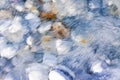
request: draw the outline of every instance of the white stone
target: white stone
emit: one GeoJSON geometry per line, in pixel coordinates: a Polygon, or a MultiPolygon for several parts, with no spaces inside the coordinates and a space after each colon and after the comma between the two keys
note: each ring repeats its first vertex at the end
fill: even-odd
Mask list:
{"type": "Polygon", "coordinates": [[[49,80],[67,80],[63,75],[58,72],[54,70],[50,72],[49,76],[49,80]]]}
{"type": "Polygon", "coordinates": [[[30,36],[29,36],[26,41],[27,44],[31,46],[33,43],[33,38],[30,36]]]}
{"type": "Polygon", "coordinates": [[[17,22],[13,24],[9,27],[9,32],[11,33],[15,33],[21,30],[22,27],[20,23],[17,22]]]}
{"type": "Polygon", "coordinates": [[[31,71],[28,76],[29,76],[29,80],[42,80],[41,77],[42,79],[42,75],[40,71],[31,71]]]}
{"type": "Polygon", "coordinates": [[[25,10],[23,6],[21,5],[15,5],[15,9],[20,12],[24,11],[25,10]]]}
{"type": "Polygon", "coordinates": [[[51,26],[52,26],[52,22],[48,22],[41,24],[39,28],[38,29],[39,32],[42,33],[46,32],[46,31],[50,30],[51,26]]]}
{"type": "Polygon", "coordinates": [[[29,9],[31,9],[33,6],[33,2],[31,0],[27,0],[25,3],[25,7],[29,9]]]}
{"type": "Polygon", "coordinates": [[[59,66],[55,66],[54,70],[51,70],[49,74],[49,80],[71,80],[70,77],[67,76],[71,76],[74,80],[75,77],[75,74],[72,72],[74,71],[72,71],[68,68],[62,65],[57,65],[59,66]],[[69,75],[63,74],[65,73],[59,70],[62,70],[68,73],[69,73],[69,75]]]}
{"type": "Polygon", "coordinates": [[[9,41],[14,42],[20,42],[23,38],[24,35],[27,31],[25,27],[24,28],[20,22],[21,21],[21,17],[15,17],[12,23],[7,29],[7,30],[4,31],[3,34],[9,41]]]}
{"type": "Polygon", "coordinates": [[[91,71],[94,73],[100,73],[104,70],[103,69],[101,65],[101,62],[96,63],[95,64],[93,63],[91,67],[91,71]]]}
{"type": "Polygon", "coordinates": [[[40,19],[36,14],[32,13],[28,13],[25,17],[25,18],[28,22],[30,24],[28,24],[31,29],[32,30],[36,30],[36,28],[40,25],[41,21],[40,19]]]}
{"type": "Polygon", "coordinates": [[[0,53],[1,57],[4,57],[9,59],[13,57],[17,54],[16,50],[11,47],[4,47],[3,50],[2,48],[0,52],[1,54],[0,53]]]}
{"type": "Polygon", "coordinates": [[[16,16],[13,21],[12,24],[8,29],[10,33],[15,33],[21,30],[22,30],[22,24],[20,23],[21,19],[21,17],[17,16],[16,16]]]}
{"type": "Polygon", "coordinates": [[[111,63],[112,62],[108,59],[106,59],[105,62],[110,65],[111,63]]]}
{"type": "Polygon", "coordinates": [[[59,55],[63,55],[68,52],[71,48],[72,47],[72,43],[69,41],[64,41],[59,39],[57,40],[56,41],[56,48],[59,55]]]}
{"type": "Polygon", "coordinates": [[[49,68],[45,65],[43,64],[33,63],[29,65],[28,64],[28,68],[26,68],[26,72],[28,75],[29,80],[48,80],[48,70],[49,68]]]}
{"type": "Polygon", "coordinates": [[[59,65],[54,67],[57,69],[60,69],[65,71],[69,73],[72,77],[73,78],[75,78],[75,76],[74,72],[67,67],[63,65],[59,65]]]}
{"type": "Polygon", "coordinates": [[[37,16],[32,13],[29,13],[25,16],[26,17],[24,18],[28,20],[37,18],[37,16]]]}

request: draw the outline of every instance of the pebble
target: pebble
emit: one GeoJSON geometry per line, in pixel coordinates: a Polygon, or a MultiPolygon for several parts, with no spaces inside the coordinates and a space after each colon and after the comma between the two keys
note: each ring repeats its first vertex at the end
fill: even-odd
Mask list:
{"type": "Polygon", "coordinates": [[[40,26],[41,20],[37,15],[32,13],[28,13],[25,17],[25,21],[26,19],[28,23],[29,24],[25,26],[28,26],[32,31],[33,29],[33,31],[37,29],[38,26],[40,26]]]}
{"type": "Polygon", "coordinates": [[[45,52],[46,53],[50,53],[57,54],[56,51],[56,43],[55,45],[56,40],[50,36],[48,35],[49,36],[44,36],[42,37],[42,41],[41,45],[45,52]]]}
{"type": "Polygon", "coordinates": [[[69,41],[64,41],[59,39],[57,40],[56,41],[56,46],[58,54],[59,55],[64,55],[68,53],[72,47],[72,43],[69,41]]]}
{"type": "Polygon", "coordinates": [[[49,75],[49,80],[68,80],[70,79],[66,79],[63,75],[62,77],[62,74],[61,74],[56,71],[51,71],[49,75]]]}
{"type": "Polygon", "coordinates": [[[50,30],[52,25],[52,22],[44,22],[46,23],[42,23],[38,29],[38,30],[40,33],[44,33],[50,30]]]}
{"type": "Polygon", "coordinates": [[[31,9],[33,6],[33,1],[29,0],[27,0],[25,3],[25,7],[29,9],[31,9]]]}
{"type": "Polygon", "coordinates": [[[32,13],[28,13],[25,17],[26,20],[34,19],[38,17],[32,13]]]}
{"type": "Polygon", "coordinates": [[[91,67],[91,71],[94,73],[99,73],[103,72],[103,70],[102,66],[100,62],[96,63],[93,63],[91,67]]]}
{"type": "Polygon", "coordinates": [[[15,9],[20,12],[23,12],[25,9],[23,5],[21,5],[17,4],[16,6],[15,4],[15,9]]]}
{"type": "Polygon", "coordinates": [[[16,55],[17,55],[16,49],[15,49],[11,47],[4,47],[0,52],[0,56],[5,58],[10,59],[14,57],[16,55]]]}
{"type": "Polygon", "coordinates": [[[76,35],[72,35],[72,38],[76,43],[84,45],[85,44],[87,44],[87,39],[86,39],[80,35],[74,36],[76,35]]]}
{"type": "Polygon", "coordinates": [[[48,35],[42,37],[42,42],[48,42],[52,40],[52,36],[48,35]]]}
{"type": "Polygon", "coordinates": [[[68,37],[70,32],[69,33],[69,29],[65,27],[62,23],[63,22],[55,22],[55,24],[54,22],[52,26],[52,30],[54,33],[55,37],[60,39],[68,37]]]}
{"type": "Polygon", "coordinates": [[[7,10],[0,10],[0,19],[12,18],[12,14],[11,11],[7,10]]]}
{"type": "Polygon", "coordinates": [[[27,30],[26,31],[25,27],[22,27],[24,26],[20,23],[21,21],[21,17],[17,17],[17,15],[14,19],[14,20],[7,30],[5,30],[3,35],[10,41],[13,42],[21,42],[23,37],[27,30]],[[18,38],[18,36],[19,36],[19,37],[18,38]],[[17,37],[17,38],[16,39],[16,37],[17,37]]]}
{"type": "Polygon", "coordinates": [[[28,75],[29,80],[48,80],[48,75],[47,77],[48,73],[48,69],[50,69],[45,65],[43,64],[33,63],[29,65],[27,69],[26,67],[26,72],[28,75]]]}
{"type": "Polygon", "coordinates": [[[8,29],[10,33],[15,33],[21,30],[22,30],[22,26],[21,23],[15,21],[8,29]]]}
{"type": "Polygon", "coordinates": [[[31,46],[32,46],[33,42],[33,38],[30,36],[29,36],[26,41],[27,44],[31,46]]]}
{"type": "Polygon", "coordinates": [[[66,67],[62,65],[57,66],[55,69],[54,69],[50,71],[49,76],[49,80],[74,80],[75,76],[73,72],[69,69],[66,67]]]}
{"type": "Polygon", "coordinates": [[[38,32],[33,32],[26,38],[26,42],[29,47],[30,47],[31,51],[33,51],[33,52],[40,49],[41,48],[37,46],[40,46],[41,41],[40,43],[41,38],[41,34],[38,32]]]}
{"type": "Polygon", "coordinates": [[[30,10],[32,13],[38,16],[39,16],[39,9],[38,11],[37,7],[33,6],[30,10]]]}

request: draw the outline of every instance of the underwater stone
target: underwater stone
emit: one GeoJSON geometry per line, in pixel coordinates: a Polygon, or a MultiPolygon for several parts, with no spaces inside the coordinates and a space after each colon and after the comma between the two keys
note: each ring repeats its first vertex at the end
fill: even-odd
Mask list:
{"type": "Polygon", "coordinates": [[[48,80],[48,75],[47,77],[48,73],[48,69],[50,69],[45,65],[44,64],[32,63],[33,64],[28,64],[30,65],[26,68],[26,72],[28,75],[29,80],[44,80],[42,79],[47,80],[48,80]]]}
{"type": "Polygon", "coordinates": [[[58,54],[59,55],[63,55],[68,53],[66,52],[69,52],[72,47],[72,43],[69,41],[65,41],[58,39],[56,42],[56,47],[58,54]]]}
{"type": "Polygon", "coordinates": [[[15,9],[20,12],[23,12],[25,9],[23,5],[21,5],[17,4],[16,6],[15,4],[15,9]]]}
{"type": "Polygon", "coordinates": [[[52,22],[43,22],[45,23],[41,24],[39,28],[38,27],[38,31],[41,33],[44,33],[51,29],[52,25],[52,22]]]}
{"type": "Polygon", "coordinates": [[[11,11],[9,10],[0,10],[0,19],[4,19],[11,18],[13,17],[11,11]]]}
{"type": "Polygon", "coordinates": [[[25,7],[29,9],[33,7],[33,1],[27,0],[25,3],[25,7]]]}
{"type": "Polygon", "coordinates": [[[17,54],[16,51],[17,50],[11,47],[7,47],[3,48],[0,52],[2,53],[0,53],[1,57],[4,57],[9,59],[13,57],[17,54]]]}
{"type": "Polygon", "coordinates": [[[49,76],[49,80],[74,80],[75,76],[73,72],[68,68],[62,65],[58,65],[58,67],[57,65],[55,69],[54,67],[54,69],[50,71],[49,76]]]}
{"type": "Polygon", "coordinates": [[[94,73],[101,73],[103,70],[102,66],[100,62],[96,63],[93,63],[91,67],[91,71],[94,73]]]}
{"type": "Polygon", "coordinates": [[[36,15],[32,13],[28,13],[25,17],[26,21],[27,19],[28,25],[26,26],[30,27],[31,30],[35,30],[40,24],[41,22],[40,18],[36,15]]]}

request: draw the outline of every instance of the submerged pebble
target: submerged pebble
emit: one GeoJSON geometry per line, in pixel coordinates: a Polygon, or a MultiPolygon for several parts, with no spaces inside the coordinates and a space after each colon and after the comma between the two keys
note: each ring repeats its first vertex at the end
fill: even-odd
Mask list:
{"type": "Polygon", "coordinates": [[[59,55],[63,55],[68,53],[72,47],[72,43],[69,41],[63,41],[59,39],[57,40],[56,41],[56,46],[58,54],[59,55]]]}
{"type": "Polygon", "coordinates": [[[49,76],[49,80],[74,80],[74,76],[75,77],[73,72],[71,70],[64,66],[60,65],[59,65],[58,69],[56,65],[56,68],[50,71],[49,76]]]}
{"type": "Polygon", "coordinates": [[[8,58],[9,59],[13,57],[17,54],[16,49],[15,49],[11,47],[6,47],[4,48],[0,51],[0,53],[1,57],[8,58]]]}
{"type": "Polygon", "coordinates": [[[50,30],[52,25],[52,22],[43,22],[45,23],[41,24],[39,28],[38,27],[38,31],[41,33],[44,33],[50,30]]]}
{"type": "Polygon", "coordinates": [[[11,11],[5,10],[0,10],[0,19],[5,19],[12,18],[13,17],[11,11]]]}
{"type": "Polygon", "coordinates": [[[48,76],[47,78],[48,72],[48,67],[46,65],[42,64],[32,63],[34,64],[30,64],[28,67],[27,69],[26,67],[26,72],[28,75],[29,80],[35,80],[33,79],[38,80],[44,80],[42,79],[47,80],[48,80],[48,76]]]}
{"type": "Polygon", "coordinates": [[[69,29],[68,29],[60,22],[55,22],[54,24],[53,22],[52,29],[56,38],[63,38],[68,36],[69,34],[69,29]]]}

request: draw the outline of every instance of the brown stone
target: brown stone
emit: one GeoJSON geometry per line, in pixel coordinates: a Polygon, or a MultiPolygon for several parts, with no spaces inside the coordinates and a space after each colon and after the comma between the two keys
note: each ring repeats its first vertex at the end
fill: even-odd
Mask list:
{"type": "Polygon", "coordinates": [[[41,18],[51,19],[55,19],[56,18],[56,14],[55,14],[52,12],[41,12],[40,15],[41,18]]]}

